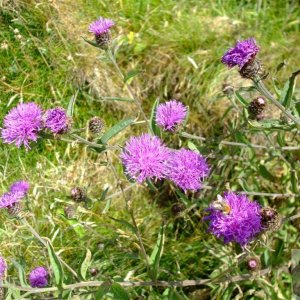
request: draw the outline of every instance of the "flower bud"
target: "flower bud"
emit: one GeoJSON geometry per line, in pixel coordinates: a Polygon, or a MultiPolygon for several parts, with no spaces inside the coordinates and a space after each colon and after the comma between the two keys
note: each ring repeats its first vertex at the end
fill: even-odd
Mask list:
{"type": "Polygon", "coordinates": [[[259,271],[261,269],[261,265],[260,258],[258,257],[250,257],[246,259],[248,260],[246,262],[247,266],[247,269],[251,272],[259,271]]]}
{"type": "Polygon", "coordinates": [[[75,188],[72,188],[71,192],[71,196],[72,200],[74,200],[76,202],[82,202],[86,201],[86,194],[84,190],[82,188],[78,187],[73,187],[75,188]]]}
{"type": "Polygon", "coordinates": [[[281,225],[282,221],[282,219],[278,212],[274,208],[268,207],[263,207],[265,208],[261,208],[260,212],[261,218],[261,225],[264,230],[269,231],[275,231],[279,229],[281,225]]]}
{"type": "Polygon", "coordinates": [[[75,217],[75,210],[74,206],[69,204],[70,205],[67,205],[64,209],[64,213],[66,217],[66,218],[71,219],[75,217]]]}
{"type": "Polygon", "coordinates": [[[181,203],[175,203],[172,207],[172,211],[174,215],[177,215],[184,211],[185,207],[185,205],[181,203]]]}
{"type": "Polygon", "coordinates": [[[256,120],[260,120],[263,119],[263,112],[265,108],[266,104],[266,102],[264,98],[262,97],[257,97],[249,104],[248,109],[250,119],[256,120]]]}
{"type": "Polygon", "coordinates": [[[97,275],[98,275],[99,271],[99,269],[97,268],[91,268],[90,271],[91,276],[93,276],[93,277],[97,275]]]}
{"type": "Polygon", "coordinates": [[[101,133],[105,125],[103,120],[101,118],[97,117],[92,117],[94,118],[90,119],[89,124],[88,123],[89,130],[92,134],[96,135],[101,133]]]}

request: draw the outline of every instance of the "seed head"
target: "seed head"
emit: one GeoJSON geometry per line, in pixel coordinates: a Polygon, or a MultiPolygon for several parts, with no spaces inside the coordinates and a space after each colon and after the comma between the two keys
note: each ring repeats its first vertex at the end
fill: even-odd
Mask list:
{"type": "Polygon", "coordinates": [[[89,122],[88,126],[91,133],[95,135],[97,135],[101,133],[104,128],[105,124],[103,120],[101,118],[97,117],[93,117],[89,122]]]}
{"type": "Polygon", "coordinates": [[[260,211],[262,228],[263,229],[266,231],[277,231],[280,227],[282,223],[282,218],[279,214],[274,208],[268,207],[264,207],[263,209],[262,207],[260,211]]]}
{"type": "Polygon", "coordinates": [[[74,200],[76,202],[82,202],[86,201],[86,194],[84,190],[85,189],[83,189],[79,187],[75,187],[71,189],[71,194],[70,192],[72,200],[74,200]]]}

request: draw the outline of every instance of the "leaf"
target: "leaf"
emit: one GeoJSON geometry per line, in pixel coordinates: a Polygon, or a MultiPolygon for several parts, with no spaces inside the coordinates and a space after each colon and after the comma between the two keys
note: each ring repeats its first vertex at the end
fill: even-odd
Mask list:
{"type": "Polygon", "coordinates": [[[266,179],[270,181],[273,181],[274,179],[273,175],[270,173],[264,165],[260,165],[258,170],[260,175],[266,179]]]}
{"type": "Polygon", "coordinates": [[[78,89],[76,92],[71,98],[68,105],[67,112],[67,116],[69,117],[73,117],[74,112],[74,108],[75,102],[77,98],[78,93],[78,89]]]}
{"type": "Polygon", "coordinates": [[[239,92],[235,92],[236,99],[245,107],[248,107],[249,103],[245,100],[239,92]]]}
{"type": "Polygon", "coordinates": [[[142,72],[139,70],[132,70],[128,72],[124,77],[124,82],[126,83],[132,79],[136,76],[142,72]]]}
{"type": "Polygon", "coordinates": [[[117,283],[113,283],[111,286],[111,292],[113,293],[114,297],[113,299],[116,300],[130,300],[130,297],[128,293],[121,285],[117,283]]]}
{"type": "Polygon", "coordinates": [[[98,300],[102,300],[105,295],[109,292],[110,292],[111,286],[112,285],[107,285],[107,283],[105,282],[100,286],[99,287],[95,295],[95,299],[98,300]]]}
{"type": "Polygon", "coordinates": [[[94,41],[89,40],[83,37],[82,37],[84,41],[93,46],[97,48],[100,48],[98,44],[94,41]]]}
{"type": "Polygon", "coordinates": [[[291,102],[294,91],[295,86],[296,82],[296,77],[300,74],[300,70],[297,71],[293,73],[285,84],[280,97],[280,102],[285,108],[289,109],[291,105],[291,102]]]}
{"type": "Polygon", "coordinates": [[[14,260],[13,261],[14,266],[18,269],[19,276],[19,280],[21,284],[21,286],[25,287],[29,285],[26,282],[26,277],[24,269],[22,265],[18,262],[14,260]]]}
{"type": "Polygon", "coordinates": [[[134,100],[129,98],[115,97],[102,97],[100,98],[106,101],[120,101],[129,102],[133,102],[134,100]]]}
{"type": "Polygon", "coordinates": [[[161,132],[160,128],[156,125],[156,111],[159,104],[159,98],[157,98],[154,103],[151,111],[150,122],[150,128],[153,134],[157,136],[160,136],[161,132]]]}
{"type": "Polygon", "coordinates": [[[135,227],[126,221],[121,219],[117,219],[112,217],[108,217],[111,219],[123,225],[128,229],[134,233],[136,233],[136,231],[135,227]]]}
{"type": "Polygon", "coordinates": [[[52,245],[51,245],[49,241],[48,240],[47,247],[48,253],[50,260],[51,266],[54,274],[55,280],[57,286],[62,287],[63,283],[63,271],[61,263],[54,250],[52,245]]]}
{"type": "Polygon", "coordinates": [[[281,130],[289,129],[290,127],[289,125],[283,124],[281,120],[274,119],[259,121],[260,122],[253,120],[249,120],[248,118],[248,122],[252,127],[260,129],[283,129],[281,130]]]}
{"type": "Polygon", "coordinates": [[[99,201],[104,201],[108,192],[109,188],[108,186],[103,192],[102,190],[101,196],[99,201]]]}
{"type": "Polygon", "coordinates": [[[92,255],[90,250],[88,249],[87,249],[85,258],[82,264],[81,265],[80,269],[80,273],[83,279],[86,280],[86,274],[89,267],[91,263],[91,261],[92,255]]]}
{"type": "Polygon", "coordinates": [[[98,141],[99,144],[99,142],[105,144],[113,137],[122,131],[134,122],[134,120],[130,118],[128,118],[119,122],[108,130],[109,131],[106,131],[98,141]]]}
{"type": "Polygon", "coordinates": [[[298,177],[297,173],[294,169],[292,170],[291,171],[291,183],[292,191],[294,194],[298,194],[299,189],[298,184],[298,177]]]}
{"type": "Polygon", "coordinates": [[[165,224],[163,224],[160,228],[156,244],[151,254],[150,259],[150,265],[154,279],[155,281],[157,278],[159,266],[159,263],[163,253],[164,244],[165,240],[165,224]]]}
{"type": "Polygon", "coordinates": [[[107,200],[105,207],[102,211],[102,214],[106,214],[108,211],[111,205],[112,198],[111,200],[111,198],[107,200]]]}

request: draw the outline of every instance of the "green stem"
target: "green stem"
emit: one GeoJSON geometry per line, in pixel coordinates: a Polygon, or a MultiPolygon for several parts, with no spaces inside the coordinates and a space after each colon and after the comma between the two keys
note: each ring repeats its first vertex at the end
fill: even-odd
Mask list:
{"type": "Polygon", "coordinates": [[[135,97],[133,92],[130,86],[125,81],[125,77],[116,60],[111,50],[109,49],[108,48],[107,53],[109,58],[113,64],[123,82],[128,93],[131,98],[135,103],[149,128],[150,128],[150,126],[148,120],[148,119],[145,114],[141,104],[139,100],[135,97]]]}
{"type": "Polygon", "coordinates": [[[299,127],[300,125],[300,119],[297,118],[290,113],[290,111],[286,110],[284,106],[273,97],[273,96],[268,90],[265,86],[263,82],[260,78],[257,78],[253,80],[254,83],[257,88],[258,91],[260,92],[267,98],[279,109],[290,119],[299,127]]]}

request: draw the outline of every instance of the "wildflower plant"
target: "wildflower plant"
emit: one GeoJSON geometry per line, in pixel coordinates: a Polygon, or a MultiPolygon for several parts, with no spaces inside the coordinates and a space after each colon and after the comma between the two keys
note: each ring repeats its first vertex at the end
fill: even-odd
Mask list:
{"type": "MultiPolygon", "coordinates": [[[[283,148],[288,151],[296,146],[300,123],[299,108],[293,94],[296,77],[300,72],[294,72],[281,91],[279,100],[267,89],[263,82],[267,78],[257,57],[261,48],[254,38],[239,41],[222,56],[221,62],[231,68],[236,67],[241,76],[252,81],[251,92],[255,91],[255,99],[249,99],[249,94],[231,90],[228,97],[238,116],[230,135],[232,140],[216,137],[208,138],[195,134],[192,122],[187,119],[188,109],[183,100],[158,99],[152,103],[152,110],[148,112],[130,84],[132,79],[139,73],[124,74],[115,56],[120,45],[112,43],[111,30],[117,22],[101,17],[90,24],[88,29],[94,36],[95,41],[86,39],[87,43],[97,48],[113,66],[124,85],[129,97],[117,99],[134,105],[129,115],[104,130],[104,123],[100,117],[94,116],[87,123],[86,128],[77,128],[74,110],[77,94],[72,97],[67,108],[59,107],[44,108],[35,102],[20,103],[10,110],[4,118],[1,135],[4,143],[26,148],[26,152],[35,150],[29,146],[34,142],[50,139],[58,139],[61,143],[80,144],[92,153],[113,175],[116,191],[112,192],[107,188],[94,199],[88,197],[85,189],[75,185],[67,192],[72,204],[64,202],[64,211],[61,215],[80,238],[84,236],[84,230],[92,228],[94,242],[88,244],[99,249],[93,253],[87,248],[85,256],[78,266],[77,252],[75,261],[65,259],[64,253],[56,246],[67,241],[56,241],[57,230],[52,237],[42,237],[27,220],[31,214],[17,214],[14,222],[29,231],[43,249],[44,265],[27,271],[29,286],[25,281],[25,273],[20,264],[16,263],[20,277],[20,284],[12,286],[10,282],[10,274],[6,280],[7,264],[4,258],[0,257],[0,286],[9,290],[15,288],[28,295],[35,293],[54,293],[56,297],[63,299],[74,296],[88,297],[96,295],[100,299],[105,296],[112,298],[131,299],[125,287],[166,287],[169,299],[181,299],[186,286],[206,285],[210,287],[224,282],[228,285],[249,279],[258,280],[267,274],[272,266],[265,258],[266,269],[262,269],[261,255],[267,251],[271,256],[267,243],[284,223],[297,219],[299,215],[283,218],[280,210],[268,204],[263,190],[253,191],[248,189],[247,181],[232,174],[234,169],[240,167],[237,160],[244,160],[234,152],[222,153],[222,147],[238,147],[249,150],[253,160],[259,155],[255,149],[271,150],[266,146],[253,143],[250,136],[258,131],[272,141],[274,131],[279,145],[272,145],[274,157],[283,148]],[[168,250],[172,252],[174,268],[180,266],[180,255],[173,255],[172,242],[185,229],[201,227],[202,232],[191,230],[190,237],[205,245],[212,258],[217,256],[221,262],[207,263],[216,267],[213,272],[200,271],[203,278],[178,279],[181,270],[168,270],[162,258],[168,250]],[[107,215],[112,222],[124,227],[129,233],[115,226],[104,224],[112,230],[110,243],[118,250],[122,250],[120,239],[126,239],[135,249],[130,253],[125,254],[133,260],[128,262],[129,266],[140,265],[134,271],[130,271],[124,279],[105,274],[105,263],[99,267],[91,265],[102,253],[103,249],[99,243],[95,246],[98,235],[97,227],[104,225],[94,221],[77,221],[76,206],[79,213],[88,215],[96,219],[100,214],[107,215]],[[142,228],[151,217],[140,220],[137,216],[136,206],[129,191],[136,187],[137,194],[150,193],[154,205],[166,205],[161,209],[162,223],[158,231],[155,246],[144,243],[147,230],[142,228]],[[128,220],[119,219],[108,214],[112,199],[116,194],[122,197],[123,207],[118,202],[118,209],[125,212],[128,220]],[[264,111],[267,104],[275,105],[283,115],[280,119],[265,119],[264,111]],[[116,142],[118,135],[139,124],[139,134],[126,134],[121,143],[116,142]],[[283,130],[290,132],[290,144],[280,135],[283,130]],[[92,206],[97,206],[97,214],[90,212],[92,206]],[[98,208],[106,201],[102,213],[98,208]],[[246,262],[246,272],[240,267],[246,262]],[[231,283],[227,275],[235,276],[231,283]],[[182,287],[181,295],[175,288],[182,287]],[[223,268],[224,260],[229,268],[223,268]],[[135,271],[137,280],[132,280],[135,271]],[[88,280],[89,272],[93,278],[88,280]]],[[[28,195],[30,187],[28,181],[17,181],[7,188],[0,198],[0,208],[10,210],[28,195]]],[[[274,178],[262,164],[260,170],[264,177],[274,178]]],[[[291,185],[295,196],[298,189],[294,181],[291,185]]],[[[189,244],[181,248],[188,252],[189,244]]],[[[247,175],[247,167],[240,172],[247,175]]],[[[113,264],[117,274],[119,265],[113,264]]],[[[274,191],[271,196],[281,195],[274,191]]],[[[249,183],[255,179],[247,178],[249,183]]],[[[274,265],[277,258],[272,257],[274,265]]],[[[222,298],[220,293],[215,298],[222,298]]]]}

